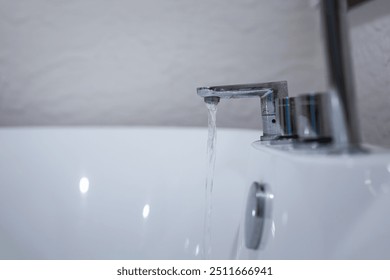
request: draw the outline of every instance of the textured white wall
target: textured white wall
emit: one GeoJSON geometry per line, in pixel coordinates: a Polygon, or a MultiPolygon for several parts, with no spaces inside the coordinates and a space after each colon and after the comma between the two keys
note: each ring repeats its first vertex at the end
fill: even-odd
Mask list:
{"type": "Polygon", "coordinates": [[[386,0],[374,0],[350,12],[351,38],[352,54],[354,61],[354,66],[360,123],[362,130],[363,138],[368,142],[387,147],[390,147],[390,1],[386,0]]]}
{"type": "MultiPolygon", "coordinates": [[[[323,58],[320,40],[318,12],[310,0],[187,0],[66,0],[0,0],[0,125],[177,125],[204,126],[206,122],[206,109],[201,99],[196,96],[195,90],[198,86],[278,80],[287,80],[292,96],[302,92],[326,89],[323,58]]],[[[389,134],[389,124],[384,130],[379,121],[384,122],[389,119],[387,90],[389,86],[389,16],[381,8],[381,16],[363,19],[364,12],[352,12],[351,17],[353,23],[352,32],[360,111],[365,137],[369,142],[390,145],[382,137],[389,134]]],[[[255,128],[260,127],[258,100],[236,100],[232,102],[227,101],[220,104],[218,122],[220,126],[255,128]]]]}

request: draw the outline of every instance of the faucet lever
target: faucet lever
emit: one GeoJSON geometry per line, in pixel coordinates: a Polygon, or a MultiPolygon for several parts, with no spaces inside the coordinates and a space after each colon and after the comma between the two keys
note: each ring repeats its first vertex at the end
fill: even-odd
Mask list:
{"type": "Polygon", "coordinates": [[[198,88],[197,92],[199,96],[203,97],[206,103],[215,102],[213,103],[218,103],[220,99],[232,99],[239,98],[260,97],[261,103],[261,111],[263,127],[263,135],[260,140],[272,140],[276,139],[281,135],[280,126],[276,116],[277,100],[284,97],[288,96],[288,89],[286,81],[279,81],[277,82],[273,82],[250,84],[228,85],[223,86],[203,87],[198,88]]]}

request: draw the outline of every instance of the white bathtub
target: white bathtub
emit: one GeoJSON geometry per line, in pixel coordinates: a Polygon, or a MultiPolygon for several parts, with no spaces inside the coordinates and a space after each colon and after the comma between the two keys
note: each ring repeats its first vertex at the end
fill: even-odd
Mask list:
{"type": "MultiPolygon", "coordinates": [[[[206,149],[207,133],[206,129],[164,128],[1,128],[0,136],[0,258],[6,259],[201,259],[205,202],[206,149]]],[[[339,156],[297,155],[260,146],[254,147],[250,144],[259,138],[260,131],[219,129],[213,199],[211,258],[225,259],[234,258],[270,258],[274,259],[315,258],[390,258],[390,159],[387,153],[365,156],[339,156]],[[273,199],[270,200],[260,250],[250,250],[245,247],[244,220],[248,190],[253,181],[264,182],[273,199]]]]}
{"type": "MultiPolygon", "coordinates": [[[[149,128],[2,128],[0,134],[0,258],[7,259],[182,259],[201,258],[205,194],[206,147],[207,129],[149,128]],[[85,181],[86,177],[90,183],[87,191],[85,181]]],[[[245,175],[248,156],[253,149],[249,144],[259,137],[259,132],[238,130],[219,130],[219,137],[214,196],[213,233],[213,258],[231,258],[233,240],[237,232],[244,189],[245,175]]]]}

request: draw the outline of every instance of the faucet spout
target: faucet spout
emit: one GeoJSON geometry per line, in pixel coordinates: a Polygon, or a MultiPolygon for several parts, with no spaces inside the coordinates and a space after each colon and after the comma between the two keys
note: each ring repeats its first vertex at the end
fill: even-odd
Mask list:
{"type": "Polygon", "coordinates": [[[258,97],[263,97],[269,94],[275,93],[279,97],[285,97],[288,95],[287,82],[285,81],[281,81],[277,82],[260,83],[252,84],[226,85],[225,86],[199,87],[197,90],[198,95],[205,98],[212,97],[217,97],[225,99],[238,98],[246,98],[260,96],[258,97]]]}
{"type": "Polygon", "coordinates": [[[279,81],[277,82],[273,82],[250,84],[231,85],[207,87],[201,87],[197,89],[198,96],[203,97],[206,103],[212,103],[217,104],[222,99],[250,98],[251,97],[260,97],[261,103],[261,111],[263,126],[263,133],[262,140],[272,140],[276,139],[281,135],[280,126],[277,120],[276,111],[277,105],[277,101],[281,98],[288,96],[287,81],[279,81]]]}
{"type": "Polygon", "coordinates": [[[217,105],[220,101],[220,97],[214,96],[207,96],[205,97],[204,98],[204,102],[208,104],[212,104],[217,105]]]}

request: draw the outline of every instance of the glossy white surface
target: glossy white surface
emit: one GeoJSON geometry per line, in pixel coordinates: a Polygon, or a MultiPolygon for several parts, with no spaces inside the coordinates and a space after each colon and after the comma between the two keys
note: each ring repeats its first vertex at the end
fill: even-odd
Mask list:
{"type": "MultiPolygon", "coordinates": [[[[0,136],[0,259],[201,259],[205,192],[206,144],[206,129],[168,128],[79,128],[11,129],[1,128],[0,136]]],[[[390,258],[390,155],[384,151],[360,156],[332,155],[306,155],[273,150],[262,145],[254,147],[250,144],[260,136],[258,131],[219,129],[214,187],[212,225],[212,258],[307,259],[349,259],[390,258]],[[266,183],[272,202],[270,206],[271,212],[265,228],[265,238],[257,252],[243,247],[244,212],[249,186],[255,181],[266,183]]]]}
{"type": "MultiPolygon", "coordinates": [[[[268,190],[273,196],[272,205],[272,218],[267,221],[266,231],[267,241],[262,244],[263,248],[256,251],[248,250],[240,244],[238,254],[239,258],[280,259],[390,259],[390,155],[388,151],[378,150],[370,154],[362,155],[312,155],[276,150],[254,143],[256,151],[251,154],[250,175],[248,175],[248,187],[251,180],[256,180],[267,184],[268,190]]],[[[239,235],[243,237],[243,227],[239,235]]]]}
{"type": "MultiPolygon", "coordinates": [[[[78,128],[60,129],[49,128],[41,129],[8,129],[2,128],[0,135],[0,258],[11,259],[150,259],[188,259],[201,258],[205,192],[206,145],[207,129],[129,128],[97,129],[78,128]]],[[[232,245],[240,216],[239,211],[246,167],[245,161],[253,150],[250,143],[259,136],[259,132],[238,130],[219,130],[212,225],[213,258],[231,258],[232,245]]]]}

